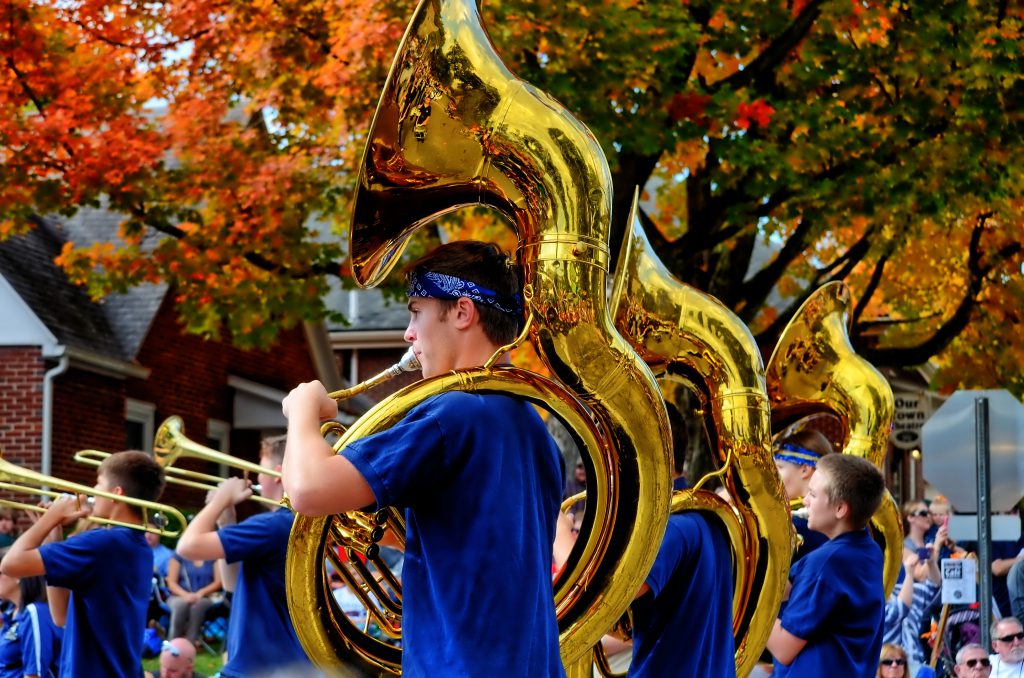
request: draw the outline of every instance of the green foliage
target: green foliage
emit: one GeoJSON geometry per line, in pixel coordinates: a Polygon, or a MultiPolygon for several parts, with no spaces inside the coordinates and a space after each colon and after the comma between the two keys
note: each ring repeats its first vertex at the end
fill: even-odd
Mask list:
{"type": "MultiPolygon", "coordinates": [[[[497,0],[483,4],[484,20],[504,61],[525,80],[556,97],[593,130],[607,154],[620,195],[616,203],[613,240],[622,236],[629,187],[645,187],[655,247],[676,275],[734,307],[768,347],[809,290],[832,278],[848,281],[859,303],[852,319],[854,346],[878,365],[911,366],[934,360],[943,389],[971,385],[1020,388],[1024,333],[1012,319],[1022,293],[1022,140],[1021,8],[1011,3],[844,0],[729,0],[557,2],[497,0]]],[[[0,236],[24,228],[30,213],[63,213],[101,203],[125,215],[124,246],[66,251],[60,261],[97,296],[144,281],[164,280],[174,284],[188,329],[254,346],[271,342],[279,328],[323,315],[324,276],[347,276],[342,247],[357,166],[370,117],[413,5],[407,2],[250,0],[123,4],[76,0],[56,6],[17,0],[0,8],[0,40],[10,46],[0,96],[0,171],[0,236]],[[308,226],[314,218],[332,225],[314,236],[308,226]]],[[[470,233],[498,233],[502,226],[476,214],[455,218],[470,233]]]]}

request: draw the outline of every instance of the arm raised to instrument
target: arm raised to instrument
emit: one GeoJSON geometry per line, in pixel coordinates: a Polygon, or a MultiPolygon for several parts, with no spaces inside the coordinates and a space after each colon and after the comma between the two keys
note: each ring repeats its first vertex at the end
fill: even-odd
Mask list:
{"type": "Polygon", "coordinates": [[[0,571],[9,576],[17,578],[46,575],[45,565],[39,549],[54,528],[71,523],[88,514],[88,509],[81,508],[84,503],[85,496],[66,495],[56,498],[39,520],[17,539],[0,562],[0,571]]]}
{"type": "Polygon", "coordinates": [[[352,463],[343,456],[336,454],[320,433],[320,422],[337,416],[337,402],[330,398],[320,381],[303,383],[291,391],[282,404],[283,413],[288,420],[287,443],[282,469],[284,488],[293,509],[298,513],[314,516],[342,513],[375,504],[376,499],[369,485],[352,463]]]}
{"type": "Polygon", "coordinates": [[[181,557],[192,560],[216,560],[225,558],[224,549],[217,531],[217,520],[226,509],[248,499],[252,494],[249,481],[241,478],[227,478],[210,494],[208,502],[187,527],[177,544],[176,551],[181,557]]]}

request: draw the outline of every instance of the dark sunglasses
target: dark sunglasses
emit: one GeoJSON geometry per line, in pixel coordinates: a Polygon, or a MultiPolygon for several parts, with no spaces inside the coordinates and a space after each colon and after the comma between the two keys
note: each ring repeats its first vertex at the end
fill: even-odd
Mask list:
{"type": "Polygon", "coordinates": [[[990,667],[991,665],[989,658],[984,658],[968,659],[963,663],[969,668],[973,668],[978,665],[985,667],[990,667]]]}
{"type": "Polygon", "coordinates": [[[996,638],[996,640],[1003,642],[1010,643],[1016,640],[1020,640],[1024,639],[1024,630],[1019,632],[996,638]]]}
{"type": "Polygon", "coordinates": [[[921,509],[910,514],[913,516],[922,517],[928,517],[931,515],[929,511],[925,509],[921,509]]]}
{"type": "Polygon", "coordinates": [[[907,662],[905,659],[899,658],[885,658],[880,661],[881,665],[888,666],[905,666],[907,662]]]}

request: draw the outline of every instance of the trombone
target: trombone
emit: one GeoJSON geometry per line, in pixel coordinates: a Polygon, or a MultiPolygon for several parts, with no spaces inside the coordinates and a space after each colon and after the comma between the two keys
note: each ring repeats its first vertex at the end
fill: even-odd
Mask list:
{"type": "MultiPolygon", "coordinates": [[[[143,522],[139,524],[130,523],[94,516],[86,516],[87,520],[96,524],[121,526],[153,533],[172,538],[179,536],[187,524],[185,517],[176,509],[168,505],[107,492],[83,485],[66,481],[23,468],[5,460],[0,456],[0,489],[20,493],[55,498],[65,494],[87,495],[91,498],[104,498],[124,503],[141,509],[143,522]],[[179,528],[175,530],[168,529],[169,519],[177,521],[179,528]]],[[[45,513],[46,508],[36,505],[8,499],[0,499],[0,505],[15,509],[45,513]]]]}
{"type": "MultiPolygon", "coordinates": [[[[225,479],[221,476],[175,467],[174,463],[180,458],[189,457],[225,465],[248,472],[276,477],[280,477],[280,472],[260,466],[217,451],[197,443],[186,437],[183,432],[183,420],[178,416],[174,415],[165,420],[157,430],[154,440],[154,458],[164,469],[167,482],[208,491],[215,489],[218,484],[225,479]]],[[[74,461],[98,467],[111,453],[92,449],[78,451],[74,456],[74,461]]],[[[270,506],[279,507],[281,502],[255,494],[261,490],[259,485],[255,484],[250,487],[255,492],[250,499],[270,506]]]]}

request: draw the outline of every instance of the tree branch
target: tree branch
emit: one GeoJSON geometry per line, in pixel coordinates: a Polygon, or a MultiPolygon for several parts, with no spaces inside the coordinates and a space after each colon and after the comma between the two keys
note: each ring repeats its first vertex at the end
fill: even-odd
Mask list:
{"type": "Polygon", "coordinates": [[[876,348],[857,345],[864,342],[855,341],[859,354],[877,366],[905,366],[922,364],[934,355],[947,347],[968,325],[987,277],[999,265],[1024,251],[1020,242],[1011,243],[997,250],[986,263],[982,262],[980,242],[987,221],[992,213],[986,213],[979,216],[972,232],[968,260],[969,282],[963,296],[954,313],[932,335],[915,346],[876,348]]]}
{"type": "Polygon", "coordinates": [[[774,73],[789,52],[799,44],[807,36],[820,14],[824,0],[812,0],[803,7],[800,13],[787,28],[772,41],[770,45],[745,67],[713,85],[711,89],[715,91],[725,88],[737,90],[750,86],[758,93],[769,94],[774,88],[774,73]]]}

